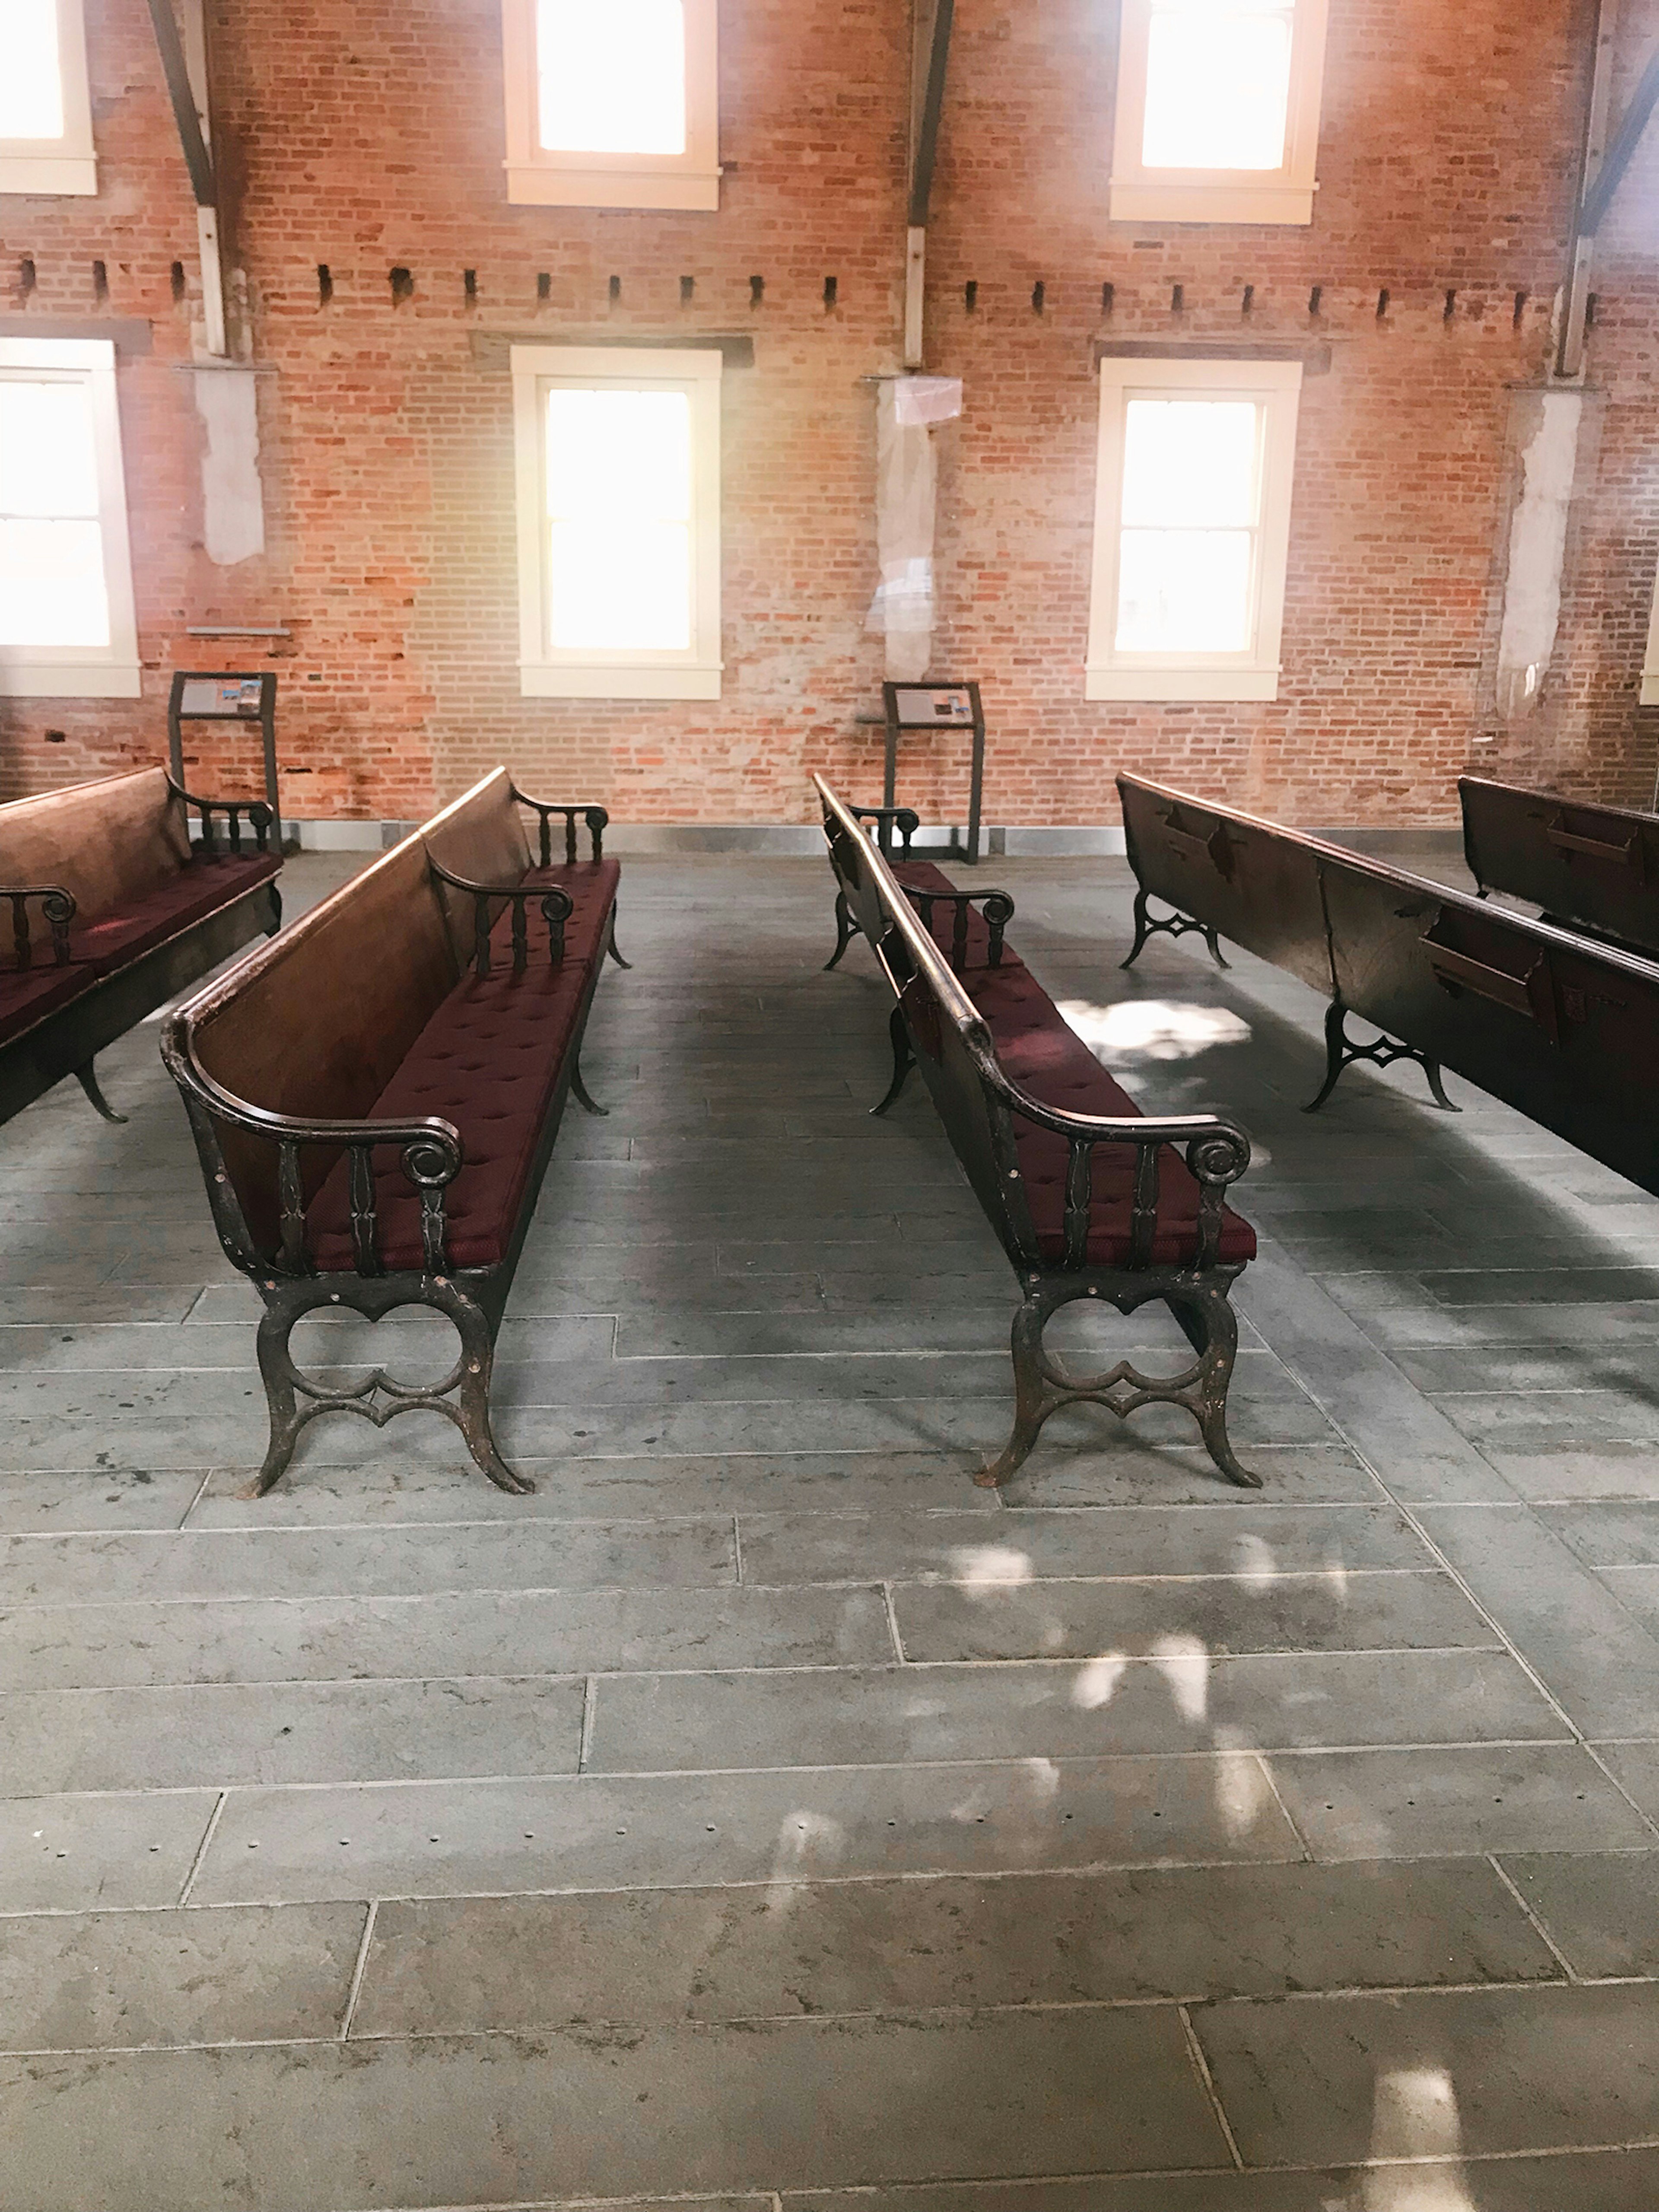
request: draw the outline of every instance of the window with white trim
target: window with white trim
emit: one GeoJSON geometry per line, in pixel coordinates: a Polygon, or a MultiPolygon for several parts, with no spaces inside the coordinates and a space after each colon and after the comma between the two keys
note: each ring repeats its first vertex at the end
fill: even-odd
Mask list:
{"type": "Polygon", "coordinates": [[[522,689],[525,696],[716,700],[720,695],[720,401],[722,356],[719,350],[514,346],[510,350],[514,396],[522,689]]]}
{"type": "Polygon", "coordinates": [[[1097,505],[1085,696],[1092,700],[1272,700],[1277,696],[1301,362],[1240,360],[1140,360],[1103,359],[1097,505]]]}
{"type": "Polygon", "coordinates": [[[97,186],[82,0],[4,0],[0,8],[0,194],[94,195],[97,186]]]}
{"type": "Polygon", "coordinates": [[[139,696],[140,676],[117,397],[114,346],[107,341],[0,338],[0,696],[139,696]]]}
{"type": "Polygon", "coordinates": [[[1328,0],[1123,0],[1109,212],[1112,220],[1307,224],[1312,221],[1328,0]]]}
{"type": "Polygon", "coordinates": [[[720,198],[718,131],[718,0],[503,0],[508,198],[513,203],[574,206],[715,210],[720,198]]]}

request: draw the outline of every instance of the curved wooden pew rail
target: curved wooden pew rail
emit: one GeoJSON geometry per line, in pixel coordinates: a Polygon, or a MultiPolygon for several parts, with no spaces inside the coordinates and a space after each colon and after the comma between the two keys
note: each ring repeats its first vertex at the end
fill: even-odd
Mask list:
{"type": "Polygon", "coordinates": [[[1001,1486],[1024,1464],[1048,1416],[1071,1403],[1095,1403],[1124,1419],[1145,1404],[1173,1403],[1193,1413],[1214,1464],[1236,1485],[1259,1488],[1261,1480],[1239,1463],[1228,1437],[1225,1406],[1238,1343],[1229,1290],[1255,1251],[1254,1232],[1225,1201],[1251,1157],[1246,1132],[1223,1115],[1144,1116],[1070,1029],[1003,937],[1014,902],[1000,890],[958,891],[927,863],[897,873],[860,820],[885,811],[848,808],[817,777],[838,896],[839,956],[854,933],[866,938],[893,991],[894,1080],[876,1114],[893,1104],[912,1066],[920,1066],[959,1164],[1012,1267],[1023,1296],[1011,1333],[1017,1407],[1008,1445],[975,1478],[982,1486],[1001,1486]],[[1108,1302],[1126,1316],[1153,1300],[1166,1304],[1194,1352],[1192,1364],[1174,1376],[1147,1376],[1126,1360],[1101,1374],[1076,1376],[1044,1347],[1044,1331],[1055,1312],[1084,1299],[1108,1302]]]}
{"type": "Polygon", "coordinates": [[[222,1248],[263,1297],[257,1348],[270,1422],[269,1445],[252,1493],[266,1492],[286,1470],[304,1427],[322,1413],[352,1412],[380,1425],[409,1410],[438,1411],[456,1423],[477,1466],[503,1491],[534,1489],[500,1454],[491,1425],[489,1391],[498,1328],[568,1093],[597,1114],[580,1079],[580,1047],[605,957],[614,958],[617,864],[602,858],[603,808],[523,800],[500,769],[283,933],[169,1016],[161,1046],[189,1116],[222,1248]],[[341,1306],[372,1321],[410,1304],[442,1312],[457,1328],[460,1353],[450,1374],[427,1385],[405,1384],[380,1370],[349,1385],[301,1371],[290,1354],[291,1329],[307,1314],[341,1306]],[[517,810],[521,802],[541,812],[541,862],[533,860],[517,810]],[[550,860],[549,817],[563,813],[570,827],[562,864],[550,860]],[[591,859],[574,858],[576,816],[590,830],[591,859]]]}
{"type": "Polygon", "coordinates": [[[1141,886],[1327,995],[1328,1077],[1313,1106],[1323,1104],[1346,1066],[1379,1050],[1346,1045],[1345,1021],[1352,1013],[1382,1032],[1382,1054],[1418,1060],[1435,1079],[1443,1066],[1652,1192],[1659,1192],[1659,969],[1654,961],[1508,910],[1310,836],[1127,775],[1119,778],[1131,862],[1141,886]],[[1201,845],[1170,840],[1171,819],[1201,845]]]}

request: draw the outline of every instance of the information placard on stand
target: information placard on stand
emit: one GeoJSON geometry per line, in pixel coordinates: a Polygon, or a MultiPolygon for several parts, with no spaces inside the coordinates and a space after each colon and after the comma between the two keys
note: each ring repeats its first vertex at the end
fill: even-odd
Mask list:
{"type": "Polygon", "coordinates": [[[965,842],[953,841],[946,849],[949,856],[977,863],[980,854],[985,735],[985,724],[978,683],[906,683],[888,681],[884,686],[886,732],[884,805],[895,805],[900,739],[915,740],[923,730],[966,733],[970,738],[969,794],[965,842]]]}
{"type": "Polygon", "coordinates": [[[175,781],[184,786],[183,726],[187,722],[232,722],[258,727],[262,736],[265,798],[273,812],[280,841],[281,830],[275,732],[276,675],[272,672],[175,672],[173,679],[167,714],[171,771],[175,781]]]}

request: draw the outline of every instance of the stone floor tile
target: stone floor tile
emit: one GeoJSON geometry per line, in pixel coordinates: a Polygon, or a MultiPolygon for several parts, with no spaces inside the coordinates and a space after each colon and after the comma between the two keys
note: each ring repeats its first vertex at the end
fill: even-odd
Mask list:
{"type": "Polygon", "coordinates": [[[540,2029],[588,2020],[633,2023],[1059,2003],[1562,1978],[1558,1964],[1488,1864],[1477,1860],[1390,1867],[1241,1866],[976,1881],[803,1883],[781,1897],[767,1889],[641,1891],[608,1897],[471,1899],[381,1905],[355,2018],[359,2036],[540,2029]]]}
{"type": "Polygon", "coordinates": [[[241,2199],[267,2212],[317,2212],[320,2204],[374,2207],[696,2191],[1066,2170],[1139,2172],[1221,2164],[1225,2148],[1172,2008],[992,2013],[977,2019],[836,2021],[620,2031],[576,2029],[550,2036],[308,2046],[304,2066],[282,2047],[16,2060],[0,2064],[0,2197],[10,2212],[51,2212],[125,2203],[200,2212],[241,2199]],[[190,2126],[146,2124],[156,2112],[191,2114],[190,2126]]]}
{"type": "Polygon", "coordinates": [[[246,1469],[213,1472],[189,1516],[191,1528],[452,1523],[489,1520],[518,1525],[530,1520],[683,1518],[702,1512],[757,1509],[842,1512],[894,1503],[999,1514],[999,1498],[971,1482],[978,1455],[915,1450],[800,1454],[752,1450],[731,1455],[570,1457],[544,1461],[520,1458],[517,1464],[538,1486],[530,1496],[506,1496],[462,1468],[381,1460],[368,1467],[308,1468],[263,1498],[247,1498],[246,1469]]]}
{"type": "Polygon", "coordinates": [[[81,1531],[177,1528],[187,1516],[205,1480],[201,1468],[155,1472],[146,1468],[105,1468],[75,1473],[23,1473],[0,1468],[0,1533],[81,1531]]]}
{"type": "MultiPolygon", "coordinates": [[[[1049,1455],[1040,1445],[1002,1492],[1011,1504],[1048,1507],[1237,1504],[1239,1492],[1219,1473],[1200,1445],[1189,1443],[1152,1443],[1135,1429],[1109,1427],[1098,1431],[1086,1449],[1049,1455]]],[[[1262,1479],[1264,1500],[1286,1504],[1375,1504],[1388,1502],[1375,1476],[1352,1453],[1340,1444],[1280,1446],[1253,1443],[1243,1454],[1249,1467],[1262,1479]]]]}
{"type": "Polygon", "coordinates": [[[856,2191],[785,2193],[783,2212],[1650,2212],[1659,2198],[1659,2150],[1644,2149],[1503,2160],[1425,2161],[1404,2168],[1354,2168],[1268,2173],[1219,2172],[1187,2177],[937,2185],[856,2191]]]}
{"type": "Polygon", "coordinates": [[[1659,1445],[1607,1439],[1591,1443],[1574,1443],[1565,1445],[1539,1439],[1522,1440],[1500,1446],[1489,1442],[1481,1447],[1484,1455],[1520,1498],[1535,1503],[1599,1499],[1659,1500],[1659,1445]]]}
{"type": "Polygon", "coordinates": [[[1536,1517],[1587,1565],[1595,1570],[1659,1565],[1659,1502],[1614,1501],[1536,1505],[1536,1517]]]}
{"type": "Polygon", "coordinates": [[[1505,1855],[1502,1863],[1577,1974],[1587,1979],[1605,1977],[1659,1977],[1659,1849],[1635,1852],[1505,1855]]]}
{"type": "Polygon", "coordinates": [[[963,1586],[896,1584],[890,1593],[901,1648],[905,1658],[918,1662],[1047,1659],[1110,1652],[1146,1656],[1174,1638],[1211,1655],[1493,1646],[1493,1632],[1450,1577],[1441,1573],[1334,1571],[1207,1580],[1010,1580],[1005,1561],[993,1560],[963,1586]]]}
{"type": "Polygon", "coordinates": [[[880,1589],[845,1587],[786,1591],[730,1587],[716,1588],[550,1591],[483,1590],[423,1595],[27,1606],[0,1614],[0,1694],[190,1684],[426,1680],[442,1676],[516,1678],[684,1666],[750,1668],[880,1664],[893,1654],[886,1601],[880,1589]]]}
{"type": "Polygon", "coordinates": [[[0,1698],[0,1758],[10,1787],[28,1794],[394,1780],[413,1774],[465,1776],[573,1771],[579,1753],[584,1695],[582,1683],[549,1678],[520,1680],[222,1685],[15,1693],[0,1698]]]}
{"type": "Polygon", "coordinates": [[[1616,1849],[1649,1845],[1659,1838],[1588,1753],[1572,1744],[1276,1754],[1269,1763],[1279,1795],[1316,1857],[1328,1860],[1403,1857],[1438,1853],[1616,1849]]]}
{"type": "Polygon", "coordinates": [[[1260,1499],[1230,1504],[1224,1497],[1199,1505],[1131,1506],[1054,1510],[1010,1507],[1000,1515],[993,1541],[979,1514],[932,1510],[836,1515],[743,1513],[740,1524],[745,1581],[764,1585],[866,1579],[947,1582],[975,1587],[989,1577],[1012,1581],[1051,1576],[1263,1576],[1428,1566],[1433,1555],[1402,1517],[1390,1506],[1293,1506],[1260,1499]]]}
{"type": "Polygon", "coordinates": [[[14,2051],[73,2051],[232,2042],[264,2042],[334,2036],[343,2026],[368,1908],[348,1904],[222,1911],[106,1911],[15,1918],[0,1926],[0,2048],[14,2051]]]}
{"type": "Polygon", "coordinates": [[[1227,1753],[1186,1759],[1039,1759],[617,1778],[604,1775],[324,1790],[232,1790],[191,1893],[193,1901],[230,1902],[524,1892],[554,1893],[708,1884],[755,1885],[785,1901],[802,1882],[906,1875],[986,1875],[1112,1866],[1299,1859],[1303,1849],[1254,1755],[1227,1753]]]}
{"type": "Polygon", "coordinates": [[[1080,1662],[612,1677],[595,1685],[588,1764],[593,1771],[665,1771],[703,1764],[696,1747],[718,1743],[732,1767],[1029,1756],[1052,1758],[1200,1750],[1215,1745],[1275,1747],[1555,1739],[1563,1726],[1510,1656],[1498,1652],[1337,1654],[1210,1660],[1200,1649],[1180,1649],[1149,1660],[1098,1658],[1080,1662]]]}
{"type": "Polygon", "coordinates": [[[1424,1508],[1424,1526],[1480,1602],[1502,1621],[1507,1635],[1575,1723],[1591,1738],[1645,1734],[1659,1708],[1659,1640],[1643,1624],[1638,1607],[1628,1607],[1523,1505],[1424,1508]]]}
{"type": "Polygon", "coordinates": [[[412,1596],[447,1592],[713,1586],[735,1580],[735,1540],[730,1516],[655,1522],[457,1522],[430,1528],[408,1526],[320,1529],[284,1527],[0,1539],[0,1604],[9,1607],[193,1599],[315,1600],[332,1595],[412,1596]]]}
{"type": "Polygon", "coordinates": [[[218,1801],[212,1790],[170,1792],[156,1790],[132,1795],[0,1796],[0,1915],[164,1906],[176,1904],[197,1857],[218,1801]]]}
{"type": "Polygon", "coordinates": [[[1490,2154],[1633,2144],[1659,2136],[1659,1983],[1367,1997],[1316,1997],[1273,2004],[1253,2000],[1194,2008],[1193,2021],[1245,2164],[1348,2162],[1373,2157],[1490,2154]]]}

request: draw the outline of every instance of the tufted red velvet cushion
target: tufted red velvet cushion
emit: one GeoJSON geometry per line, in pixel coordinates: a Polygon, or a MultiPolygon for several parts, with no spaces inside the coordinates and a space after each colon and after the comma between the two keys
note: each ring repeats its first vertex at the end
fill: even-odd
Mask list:
{"type": "MultiPolygon", "coordinates": [[[[556,969],[548,961],[544,924],[533,904],[530,910],[531,964],[521,975],[512,969],[510,910],[492,930],[493,972],[483,979],[469,973],[437,1009],[370,1111],[370,1118],[438,1116],[461,1132],[465,1162],[445,1194],[449,1264],[456,1269],[490,1267],[503,1260],[526,1194],[538,1143],[568,1053],[582,994],[603,950],[620,870],[614,861],[581,870],[533,871],[526,882],[558,881],[573,898],[563,962],[556,969]]],[[[397,1149],[386,1147],[374,1158],[381,1255],[388,1270],[420,1270],[423,1266],[419,1196],[404,1175],[397,1149]]],[[[350,1232],[348,1160],[341,1158],[319,1188],[307,1213],[310,1244],[319,1272],[349,1272],[356,1265],[350,1232]]]]}
{"type": "Polygon", "coordinates": [[[77,959],[88,963],[100,976],[133,962],[173,936],[276,876],[282,865],[279,854],[256,854],[237,858],[192,859],[178,873],[144,894],[89,923],[72,925],[71,943],[77,959]]]}
{"type": "Polygon", "coordinates": [[[99,980],[97,969],[83,963],[58,963],[48,951],[44,959],[39,957],[28,969],[0,969],[0,1042],[9,1042],[41,1018],[88,989],[99,980]]]}
{"type": "MultiPolygon", "coordinates": [[[[962,980],[990,1027],[1001,1065],[1012,1081],[1042,1103],[1083,1114],[1138,1117],[1141,1111],[1066,1023],[1028,969],[1006,959],[1002,967],[967,972],[962,980]]],[[[1063,1253],[1064,1185],[1068,1154],[1066,1139],[1016,1116],[1014,1127],[1023,1177],[1043,1256],[1057,1260],[1063,1253]]],[[[1134,1154],[1128,1146],[1106,1146],[1095,1151],[1088,1261],[1099,1265],[1126,1265],[1129,1258],[1134,1154]]],[[[1199,1186],[1174,1147],[1161,1150],[1158,1224],[1150,1259],[1156,1264],[1176,1264],[1196,1255],[1199,1186]]],[[[1255,1232],[1240,1215],[1228,1206],[1223,1212],[1218,1256],[1224,1263],[1249,1261],[1256,1255],[1255,1232]]]]}

